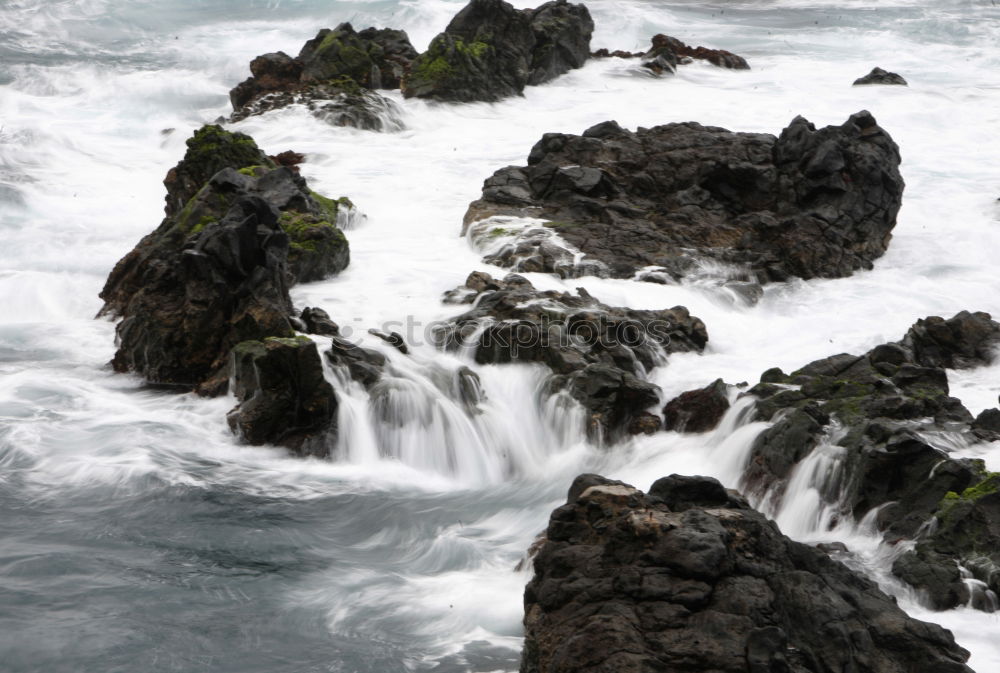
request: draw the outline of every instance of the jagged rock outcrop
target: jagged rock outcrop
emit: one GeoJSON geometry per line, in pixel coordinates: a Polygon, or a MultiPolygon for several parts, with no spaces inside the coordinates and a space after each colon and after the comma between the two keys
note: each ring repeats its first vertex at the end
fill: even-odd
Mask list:
{"type": "Polygon", "coordinates": [[[337,400],[331,384],[326,381],[316,345],[308,336],[290,338],[267,338],[262,341],[248,341],[237,344],[231,354],[232,389],[239,403],[227,416],[230,428],[242,440],[252,445],[273,444],[285,446],[297,454],[327,457],[330,452],[331,435],[335,430],[337,400]]]}
{"type": "Polygon", "coordinates": [[[645,673],[672,671],[732,673],[753,672],[972,673],[964,663],[969,657],[946,629],[910,618],[874,584],[815,548],[792,541],[737,494],[710,478],[670,476],[656,481],[646,494],[628,485],[593,475],[580,475],[571,486],[567,504],[553,511],[543,543],[534,560],[534,576],[525,591],[525,637],[521,673],[594,673],[607,671],[645,673]]]}
{"type": "Polygon", "coordinates": [[[175,385],[213,396],[225,390],[230,349],[242,341],[295,335],[289,320],[292,309],[287,287],[294,282],[320,279],[342,270],[349,263],[348,243],[336,225],[339,211],[350,204],[331,200],[310,191],[304,179],[288,167],[276,167],[257,147],[250,137],[207,125],[189,138],[187,155],[167,176],[167,218],[114,267],[100,296],[105,302],[100,314],[121,319],[116,329],[118,348],[112,363],[117,371],[135,371],[152,383],[175,385]]]}
{"type": "Polygon", "coordinates": [[[667,275],[676,279],[692,273],[705,259],[734,265],[733,278],[751,275],[762,282],[798,278],[849,276],[856,269],[869,269],[887,247],[901,202],[903,184],[898,147],[868,112],[859,112],[842,125],[818,129],[799,116],[777,137],[765,134],[737,133],[689,122],[628,131],[612,121],[596,125],[579,136],[549,132],[531,149],[526,166],[502,168],[485,181],[481,200],[472,203],[465,217],[466,231],[491,226],[491,217],[533,217],[546,221],[517,234],[511,243],[492,254],[489,261],[519,269],[525,264],[572,276],[549,260],[578,259],[587,271],[615,277],[667,275]]]}
{"type": "Polygon", "coordinates": [[[907,81],[901,76],[895,73],[887,71],[879,67],[875,67],[869,74],[857,79],[853,83],[854,86],[865,85],[897,85],[908,86],[907,81]]]}
{"type": "Polygon", "coordinates": [[[303,46],[298,56],[293,58],[283,52],[269,53],[257,57],[250,64],[252,76],[232,89],[230,97],[234,110],[231,120],[237,121],[246,117],[295,104],[305,105],[319,118],[333,125],[354,127],[370,130],[397,130],[402,128],[401,115],[396,104],[372,90],[399,88],[401,80],[417,53],[405,32],[398,30],[369,28],[358,32],[347,22],[332,30],[323,29],[303,46]]]}
{"type": "Polygon", "coordinates": [[[710,431],[716,427],[730,406],[727,386],[721,378],[704,388],[685,392],[670,401],[663,409],[665,430],[696,433],[710,431]]]}
{"type": "Polygon", "coordinates": [[[473,0],[452,19],[445,31],[433,39],[427,51],[414,60],[403,83],[404,96],[457,102],[478,101],[497,101],[507,97],[521,94],[525,86],[541,84],[582,65],[590,56],[590,39],[594,26],[588,10],[581,4],[571,4],[564,0],[553,0],[535,9],[518,10],[504,0],[473,0]]]}
{"type": "Polygon", "coordinates": [[[666,353],[702,350],[709,339],[704,324],[683,307],[654,311],[605,306],[580,288],[576,295],[554,291],[538,291],[524,278],[513,274],[499,281],[480,271],[470,275],[464,287],[449,293],[449,300],[456,303],[475,303],[475,307],[440,327],[436,335],[442,348],[472,347],[478,363],[541,362],[552,370],[551,392],[565,390],[586,409],[588,428],[592,435],[613,441],[632,425],[635,432],[645,432],[643,424],[631,425],[634,420],[659,401],[659,387],[645,380],[645,373],[664,361],[666,353]]]}
{"type": "Polygon", "coordinates": [[[658,33],[652,38],[650,49],[645,52],[630,52],[621,50],[611,51],[605,48],[595,51],[593,56],[599,58],[613,57],[618,58],[642,58],[642,66],[658,75],[675,73],[678,66],[690,63],[694,60],[704,60],[719,67],[739,70],[750,69],[748,62],[742,57],[727,50],[706,48],[702,46],[691,47],[677,38],[658,33]]]}
{"type": "MultiPolygon", "coordinates": [[[[837,477],[819,486],[826,501],[842,505],[844,515],[858,520],[875,511],[875,522],[888,541],[918,540],[917,549],[897,560],[894,572],[927,593],[929,606],[942,609],[965,603],[970,596],[958,572],[957,561],[975,566],[976,560],[988,555],[989,530],[1000,531],[1000,511],[989,510],[991,499],[980,501],[978,496],[994,491],[995,478],[979,460],[954,457],[933,437],[947,431],[971,444],[979,441],[983,430],[959,400],[950,396],[946,367],[968,367],[989,363],[1000,340],[1000,325],[984,313],[962,312],[949,319],[933,317],[918,321],[899,342],[880,345],[861,356],[844,354],[818,360],[786,376],[781,370],[768,370],[750,393],[758,397],[757,412],[760,418],[774,422],[753,444],[742,485],[747,491],[761,497],[766,493],[778,498],[796,466],[823,441],[833,441],[845,450],[837,477]],[[972,537],[951,532],[974,524],[981,526],[972,537]]],[[[1000,553],[978,565],[972,574],[1000,592],[1000,553]]]]}

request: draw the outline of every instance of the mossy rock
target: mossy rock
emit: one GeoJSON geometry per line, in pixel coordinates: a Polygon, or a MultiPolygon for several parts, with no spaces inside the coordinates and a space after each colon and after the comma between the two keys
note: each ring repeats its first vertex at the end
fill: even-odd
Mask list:
{"type": "Polygon", "coordinates": [[[289,238],[289,250],[287,262],[290,272],[298,282],[307,282],[320,280],[339,273],[348,266],[350,258],[348,241],[335,222],[313,214],[286,211],[282,213],[278,223],[289,238]]]}
{"type": "Polygon", "coordinates": [[[330,82],[341,81],[354,88],[365,87],[369,89],[372,85],[372,72],[384,58],[384,51],[379,45],[372,41],[361,39],[349,24],[342,24],[335,29],[323,29],[311,40],[304,45],[298,57],[303,64],[302,81],[306,83],[330,82]]]}
{"type": "Polygon", "coordinates": [[[482,36],[469,40],[443,32],[433,40],[427,51],[414,60],[402,86],[405,97],[426,97],[450,101],[496,101],[508,96],[520,94],[526,80],[526,74],[520,64],[508,64],[493,45],[482,36]]]}
{"type": "Polygon", "coordinates": [[[243,169],[253,166],[273,168],[274,164],[250,136],[237,132],[230,132],[217,125],[206,125],[199,129],[186,141],[187,150],[182,161],[169,171],[164,183],[167,188],[166,209],[168,217],[179,211],[192,199],[211,177],[224,168],[243,169]]]}

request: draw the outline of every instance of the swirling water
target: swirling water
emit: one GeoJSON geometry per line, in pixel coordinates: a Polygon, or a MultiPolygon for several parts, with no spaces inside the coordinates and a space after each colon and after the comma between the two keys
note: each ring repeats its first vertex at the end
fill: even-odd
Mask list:
{"type": "MultiPolygon", "coordinates": [[[[751,381],[771,365],[789,368],[828,354],[859,351],[900,336],[916,318],[966,309],[1000,312],[994,271],[1000,246],[1000,11],[988,0],[675,2],[592,0],[597,45],[638,50],[657,31],[744,54],[755,69],[733,73],[697,63],[662,81],[640,76],[625,62],[594,62],[522,97],[496,104],[441,105],[399,99],[407,130],[384,135],[326,126],[296,108],[236,124],[272,153],[291,148],[310,155],[302,170],[320,193],[349,195],[368,217],[350,231],[353,265],[338,278],[294,289],[296,305],[319,305],[356,334],[397,321],[415,346],[413,359],[392,358],[394,389],[378,402],[341,384],[343,434],[336,461],[294,461],[275,449],[237,446],[222,421],[233,400],[205,400],[147,389],[135,378],[110,373],[114,325],[92,319],[107,271],[162,217],[163,175],[179,159],[191,130],[228,112],[227,90],[243,78],[253,55],[280,49],[293,53],[319,29],[342,22],[405,28],[421,49],[463,3],[458,0],[343,2],[296,0],[9,0],[0,5],[0,500],[0,671],[504,671],[517,669],[524,572],[514,568],[577,472],[598,471],[643,487],[670,472],[711,474],[735,486],[746,449],[763,425],[747,423],[737,407],[719,430],[701,436],[655,435],[604,452],[586,443],[573,407],[539,398],[544,372],[529,366],[476,366],[460,355],[442,355],[422,338],[429,324],[457,312],[439,299],[474,269],[490,270],[459,233],[465,207],[495,168],[521,162],[543,131],[577,132],[609,118],[631,128],[689,119],[737,130],[777,132],[799,113],[818,124],[840,123],[858,109],[869,108],[901,146],[907,189],[893,243],[874,269],[848,279],[775,284],[753,308],[710,287],[530,276],[542,288],[585,288],[606,303],[648,309],[683,304],[707,323],[712,343],[704,356],[677,355],[653,374],[667,396],[714,380],[751,381]],[[476,368],[486,397],[483,414],[471,419],[447,393],[447,381],[463,364],[476,368]],[[910,87],[851,87],[849,83],[876,65],[904,74],[910,87]]],[[[979,672],[1000,670],[997,617],[969,610],[929,614],[885,575],[887,552],[861,522],[826,530],[820,481],[835,462],[835,440],[798,481],[795,496],[770,512],[789,533],[806,540],[841,539],[859,551],[861,567],[892,589],[910,612],[952,628],[979,672]]],[[[952,374],[952,387],[974,412],[996,404],[1000,366],[952,374]]],[[[1000,469],[998,446],[964,448],[1000,469]]]]}

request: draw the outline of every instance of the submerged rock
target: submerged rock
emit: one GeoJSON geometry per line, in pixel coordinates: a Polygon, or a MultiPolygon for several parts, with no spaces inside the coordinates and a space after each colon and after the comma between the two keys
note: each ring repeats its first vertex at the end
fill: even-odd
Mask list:
{"type": "Polygon", "coordinates": [[[494,101],[520,94],[526,85],[542,84],[572,69],[581,67],[590,55],[589,44],[594,25],[586,6],[555,0],[535,9],[518,10],[504,0],[472,0],[452,20],[444,31],[433,39],[427,51],[415,59],[403,83],[404,96],[450,101],[494,101]]]}
{"type": "Polygon", "coordinates": [[[957,574],[957,562],[975,565],[976,559],[987,559],[972,574],[1000,592],[1000,553],[989,551],[990,531],[1000,532],[1000,511],[978,506],[978,495],[992,490],[993,478],[981,461],[953,456],[932,438],[946,432],[956,441],[972,444],[980,441],[975,421],[960,400],[950,396],[946,367],[986,365],[1000,341],[1000,325],[984,313],[962,312],[949,319],[933,317],[918,321],[899,342],[883,344],[860,356],[844,354],[815,361],[789,375],[770,369],[750,392],[758,397],[757,410],[760,419],[774,422],[754,442],[744,479],[744,488],[752,494],[779,498],[795,467],[823,442],[833,442],[844,450],[835,478],[819,487],[826,502],[841,506],[843,515],[859,520],[870,514],[888,540],[918,540],[916,551],[901,557],[893,568],[897,575],[926,592],[928,605],[941,610],[963,604],[969,596],[957,574]],[[958,528],[982,524],[976,535],[952,534],[958,528]]]}
{"type": "Polygon", "coordinates": [[[796,671],[866,671],[872,673],[972,673],[964,663],[969,656],[944,628],[910,618],[874,584],[815,548],[789,540],[771,521],[752,509],[742,497],[709,478],[671,476],[656,481],[647,495],[628,485],[593,475],[580,475],[571,486],[567,504],[553,511],[544,541],[534,560],[534,576],[525,591],[525,637],[521,673],[585,673],[601,671],[711,671],[721,673],[796,671]]]}
{"type": "Polygon", "coordinates": [[[116,330],[118,347],[112,364],[117,371],[134,371],[153,383],[176,385],[212,395],[225,391],[230,348],[243,341],[293,336],[288,286],[294,282],[320,279],[342,270],[348,263],[348,244],[336,224],[339,209],[349,207],[310,191],[304,179],[286,167],[275,167],[248,136],[208,125],[189,138],[187,155],[168,175],[167,218],[116,265],[100,294],[105,303],[100,315],[121,318],[116,330]]]}
{"type": "MultiPolygon", "coordinates": [[[[777,137],[765,134],[736,133],[691,122],[627,131],[612,121],[596,125],[579,136],[549,132],[531,149],[526,166],[502,168],[485,181],[481,199],[471,204],[465,218],[466,226],[496,216],[540,218],[572,248],[565,253],[583,264],[599,264],[607,276],[628,277],[657,271],[671,278],[683,278],[707,260],[741,267],[761,281],[778,281],[793,277],[844,277],[859,269],[869,269],[887,247],[901,202],[903,188],[898,147],[868,112],[859,112],[842,125],[818,129],[799,116],[777,137]]],[[[552,251],[538,258],[557,260],[563,256],[552,251]]],[[[505,260],[514,265],[524,254],[505,260]]]]}
{"type": "Polygon", "coordinates": [[[332,386],[325,379],[316,344],[309,338],[300,336],[292,338],[268,338],[261,341],[247,341],[236,345],[232,351],[232,369],[233,391],[239,403],[228,415],[229,426],[240,439],[252,445],[275,444],[285,446],[297,454],[325,457],[330,453],[328,435],[335,431],[337,400],[332,386]]]}
{"type": "Polygon", "coordinates": [[[548,388],[553,392],[565,390],[586,409],[588,428],[592,436],[613,440],[632,427],[634,432],[646,432],[646,422],[632,422],[659,401],[659,387],[643,379],[648,371],[664,362],[665,355],[672,352],[700,352],[709,340],[704,324],[682,307],[656,311],[605,306],[580,288],[576,294],[536,290],[527,279],[513,274],[499,281],[480,271],[470,275],[465,286],[449,294],[453,301],[475,302],[475,308],[447,322],[436,335],[445,349],[473,348],[475,360],[482,364],[517,362],[541,362],[554,372],[548,388]]]}
{"type": "Polygon", "coordinates": [[[343,23],[333,30],[324,29],[305,44],[297,57],[293,58],[282,52],[266,54],[257,57],[250,64],[252,76],[233,89],[229,94],[234,110],[232,121],[297,104],[305,105],[317,118],[336,126],[350,126],[366,130],[389,131],[402,129],[401,112],[392,101],[376,93],[373,89],[395,89],[417,53],[402,30],[369,28],[357,33],[349,23],[343,23]]]}
{"type": "Polygon", "coordinates": [[[907,81],[901,76],[895,73],[887,71],[879,67],[875,67],[869,74],[855,80],[853,86],[866,85],[897,85],[908,86],[907,81]]]}

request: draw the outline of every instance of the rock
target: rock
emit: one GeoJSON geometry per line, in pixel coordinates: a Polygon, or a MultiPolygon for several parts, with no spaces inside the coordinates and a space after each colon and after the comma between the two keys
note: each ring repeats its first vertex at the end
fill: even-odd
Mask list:
{"type": "Polygon", "coordinates": [[[632,435],[637,435],[641,434],[650,435],[657,433],[661,428],[662,422],[658,415],[646,412],[634,415],[630,421],[626,429],[627,434],[632,435]]]}
{"type": "Polygon", "coordinates": [[[973,427],[980,435],[991,439],[996,438],[1000,439],[1000,409],[993,408],[982,411],[974,420],[973,427]]]}
{"type": "Polygon", "coordinates": [[[258,445],[270,443],[285,446],[299,455],[329,456],[329,437],[335,429],[337,402],[333,387],[325,380],[316,344],[307,337],[271,338],[261,341],[247,341],[236,345],[232,351],[232,376],[234,392],[239,403],[227,416],[230,428],[242,440],[249,444],[258,445]]]}
{"type": "Polygon", "coordinates": [[[897,85],[908,86],[907,81],[901,76],[895,73],[889,72],[879,67],[875,67],[869,74],[855,80],[853,86],[866,85],[897,85]]]}
{"type": "Polygon", "coordinates": [[[527,84],[532,85],[543,84],[571,70],[582,67],[590,55],[590,39],[594,29],[594,23],[585,4],[571,4],[565,0],[555,0],[528,11],[530,24],[535,40],[531,53],[530,73],[527,84]]]}
{"type": "Polygon", "coordinates": [[[627,59],[636,58],[644,59],[641,65],[657,75],[674,73],[678,66],[690,63],[694,60],[705,60],[719,67],[731,69],[750,69],[748,62],[744,58],[726,50],[712,49],[700,46],[692,47],[673,37],[657,33],[652,39],[650,49],[645,52],[630,52],[621,50],[611,51],[605,48],[597,50],[591,55],[596,58],[614,57],[627,59]]]}
{"type": "Polygon", "coordinates": [[[888,541],[916,540],[917,550],[898,559],[893,572],[925,593],[928,607],[944,609],[966,603],[969,594],[957,571],[959,563],[973,565],[976,558],[989,558],[986,569],[975,575],[995,591],[1000,591],[1000,574],[992,574],[1000,554],[990,558],[987,546],[969,540],[989,540],[994,528],[1000,535],[1000,508],[994,513],[975,496],[991,491],[991,476],[980,461],[956,457],[927,439],[946,432],[967,443],[975,443],[987,429],[978,424],[960,401],[950,396],[946,367],[986,365],[1000,333],[1000,326],[988,314],[963,312],[949,319],[934,317],[919,320],[899,342],[878,345],[863,356],[841,354],[813,362],[789,375],[770,369],[750,392],[758,397],[757,412],[761,419],[774,422],[754,442],[741,487],[756,497],[779,501],[793,469],[832,433],[844,453],[832,478],[817,486],[827,503],[840,505],[843,515],[859,520],[873,512],[874,522],[888,541]],[[973,536],[953,532],[970,526],[980,526],[973,536]],[[927,526],[934,517],[940,523],[927,526]]]}
{"type": "Polygon", "coordinates": [[[485,181],[481,200],[472,203],[465,217],[466,233],[472,224],[493,217],[529,217],[542,219],[552,236],[528,242],[516,239],[506,247],[519,250],[516,254],[494,253],[492,261],[509,266],[534,257],[539,270],[552,272],[567,259],[599,267],[604,275],[627,278],[657,270],[667,277],[680,278],[699,269],[698,261],[708,259],[730,266],[729,277],[740,280],[778,281],[793,277],[844,277],[859,269],[868,269],[886,250],[901,202],[903,186],[897,146],[869,113],[860,111],[841,126],[818,129],[799,116],[779,135],[736,133],[691,122],[627,131],[612,121],[596,125],[579,136],[548,132],[532,149],[526,166],[502,168],[485,181]]]}
{"type": "Polygon", "coordinates": [[[339,327],[330,317],[328,313],[322,309],[313,307],[307,307],[302,310],[299,318],[302,323],[300,330],[312,334],[328,336],[340,336],[339,327]]]}
{"type": "Polygon", "coordinates": [[[900,345],[913,351],[915,363],[925,367],[952,368],[959,369],[980,366],[992,362],[1000,339],[997,325],[988,313],[963,311],[948,320],[935,316],[918,321],[908,332],[900,345]]]}
{"type": "Polygon", "coordinates": [[[383,354],[375,350],[362,347],[339,336],[334,336],[331,341],[331,348],[324,353],[327,359],[333,366],[346,368],[350,378],[369,388],[379,381],[387,361],[383,354]]]}
{"type": "Polygon", "coordinates": [[[379,338],[394,347],[400,352],[405,355],[409,354],[409,349],[403,336],[397,332],[392,332],[386,333],[373,328],[368,330],[368,333],[379,338]]]}
{"type": "Polygon", "coordinates": [[[674,37],[658,34],[653,37],[650,50],[641,56],[645,59],[641,66],[651,70],[656,74],[673,73],[679,64],[688,63],[693,59],[705,60],[717,66],[732,69],[749,69],[749,65],[745,59],[726,50],[710,49],[701,46],[691,47],[674,37]]]}
{"type": "Polygon", "coordinates": [[[940,501],[934,514],[937,524],[920,538],[916,547],[914,565],[922,572],[918,574],[905,567],[900,570],[911,572],[901,576],[929,594],[934,608],[946,609],[965,604],[970,594],[960,592],[955,586],[953,571],[959,563],[967,568],[972,577],[984,583],[987,588],[994,593],[994,602],[976,605],[979,609],[996,610],[995,595],[1000,593],[1000,473],[988,472],[980,464],[973,484],[964,489],[957,488],[947,493],[940,501]]]}
{"type": "Polygon", "coordinates": [[[783,536],[775,524],[749,507],[743,498],[709,478],[671,476],[656,482],[647,495],[629,485],[583,474],[571,487],[568,503],[553,512],[543,543],[534,560],[534,575],[525,591],[525,637],[521,673],[595,673],[599,671],[711,671],[719,673],[761,673],[783,671],[867,671],[871,673],[972,673],[964,663],[969,657],[946,629],[910,618],[874,584],[818,550],[783,536]]]}
{"type": "Polygon", "coordinates": [[[263,94],[278,91],[291,91],[299,86],[303,68],[302,62],[298,59],[294,59],[284,52],[262,54],[251,61],[250,66],[252,76],[230,91],[230,99],[234,110],[238,110],[254,99],[263,94]]]}
{"type": "Polygon", "coordinates": [[[294,173],[299,173],[298,165],[305,162],[305,155],[289,150],[268,157],[276,166],[284,166],[292,169],[294,173]]]}
{"type": "Polygon", "coordinates": [[[343,79],[334,81],[302,86],[293,91],[269,92],[261,95],[237,110],[230,117],[230,121],[235,122],[257,115],[295,105],[303,105],[312,112],[314,116],[332,126],[347,127],[384,132],[398,131],[404,128],[401,109],[394,102],[374,92],[357,86],[352,80],[343,79]]]}
{"type": "Polygon", "coordinates": [[[700,352],[709,340],[704,324],[681,306],[655,312],[605,306],[581,289],[575,294],[536,290],[525,278],[512,274],[499,282],[483,272],[471,273],[465,286],[447,295],[467,303],[475,302],[475,307],[440,326],[435,336],[440,346],[449,350],[472,347],[477,363],[540,362],[550,368],[554,375],[548,384],[551,392],[566,390],[588,411],[588,428],[592,435],[612,441],[625,432],[643,431],[649,424],[647,408],[657,403],[659,388],[641,378],[672,352],[700,352]]]}
{"type": "Polygon", "coordinates": [[[721,378],[705,388],[686,392],[670,401],[664,408],[664,426],[666,430],[697,433],[713,430],[718,424],[729,408],[728,388],[721,378]]]}
{"type": "Polygon", "coordinates": [[[389,131],[402,129],[401,112],[393,102],[371,90],[399,88],[401,79],[417,54],[404,31],[369,28],[357,33],[349,23],[343,23],[333,30],[324,29],[305,44],[297,57],[293,58],[282,52],[261,55],[251,62],[252,77],[241,83],[229,93],[234,110],[231,120],[236,121],[294,104],[306,105],[319,119],[336,126],[350,126],[366,130],[389,131]]]}
{"type": "Polygon", "coordinates": [[[652,37],[652,51],[670,49],[680,58],[684,58],[707,61],[715,66],[731,69],[750,69],[748,62],[742,57],[726,50],[716,49],[710,49],[702,46],[694,47],[690,46],[673,37],[659,34],[652,37]]]}
{"type": "Polygon", "coordinates": [[[224,168],[238,169],[257,165],[271,167],[272,163],[258,147],[252,138],[242,133],[231,133],[216,125],[207,125],[196,131],[187,142],[187,149],[184,159],[168,172],[163,182],[167,190],[165,211],[168,217],[177,214],[214,175],[224,168]]]}
{"type": "Polygon", "coordinates": [[[896,576],[924,592],[924,600],[928,607],[937,610],[953,609],[967,604],[970,598],[969,590],[963,581],[957,564],[954,559],[923,549],[919,552],[915,551],[907,551],[893,563],[892,572],[896,576]]]}
{"type": "Polygon", "coordinates": [[[533,10],[518,10],[504,0],[473,0],[451,20],[444,32],[435,37],[426,51],[414,61],[402,85],[404,96],[457,102],[480,101],[492,102],[523,93],[524,86],[541,84],[571,69],[580,67],[589,56],[589,44],[594,25],[586,7],[559,0],[549,2],[533,10]]]}
{"type": "Polygon", "coordinates": [[[174,385],[212,395],[225,392],[230,349],[242,341],[295,336],[289,318],[293,312],[287,288],[291,283],[319,278],[337,272],[347,264],[347,243],[333,222],[341,205],[310,191],[304,179],[285,167],[275,168],[250,137],[209,126],[197,131],[189,141],[186,156],[168,175],[167,217],[113,268],[100,297],[106,302],[99,315],[121,318],[116,330],[118,347],[112,364],[117,371],[135,371],[152,383],[174,385]]]}
{"type": "Polygon", "coordinates": [[[361,86],[374,89],[381,88],[398,89],[403,75],[418,54],[410,43],[406,32],[398,30],[369,28],[357,33],[349,23],[342,23],[333,30],[327,29],[320,30],[316,37],[305,43],[298,56],[298,60],[302,63],[302,83],[317,83],[347,77],[361,86]]]}

